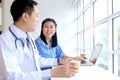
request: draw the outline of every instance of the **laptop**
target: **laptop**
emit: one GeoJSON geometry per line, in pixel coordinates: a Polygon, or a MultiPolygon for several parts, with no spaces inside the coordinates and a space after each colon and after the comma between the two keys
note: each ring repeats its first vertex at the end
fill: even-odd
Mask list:
{"type": "Polygon", "coordinates": [[[88,60],[87,58],[84,62],[81,62],[81,66],[91,66],[95,65],[96,62],[101,51],[103,46],[103,44],[96,44],[96,45],[93,50],[91,54],[91,56],[88,60]]]}

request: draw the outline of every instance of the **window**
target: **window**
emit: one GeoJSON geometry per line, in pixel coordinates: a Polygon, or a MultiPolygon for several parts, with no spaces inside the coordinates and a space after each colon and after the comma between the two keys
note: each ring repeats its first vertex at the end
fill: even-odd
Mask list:
{"type": "Polygon", "coordinates": [[[94,22],[96,22],[106,17],[107,17],[107,0],[96,0],[94,4],[94,22]]]}
{"type": "Polygon", "coordinates": [[[120,11],[120,3],[119,5],[120,1],[120,0],[113,0],[113,12],[115,13],[119,11],[120,11]]]}
{"type": "Polygon", "coordinates": [[[84,2],[84,7],[88,5],[87,4],[91,1],[89,0],[83,0],[84,2]]]}
{"type": "Polygon", "coordinates": [[[86,56],[90,58],[91,53],[93,49],[93,44],[92,46],[93,39],[92,41],[93,37],[93,34],[91,29],[87,29],[84,33],[84,43],[85,53],[88,55],[86,56]]]}
{"type": "Polygon", "coordinates": [[[103,48],[97,63],[99,66],[105,69],[108,69],[108,62],[109,58],[108,54],[107,54],[104,52],[103,51],[108,49],[108,29],[107,22],[104,23],[99,25],[94,28],[94,37],[95,41],[94,39],[95,44],[100,43],[104,44],[103,45],[103,48]]]}
{"type": "MultiPolygon", "coordinates": [[[[114,24],[114,33],[115,31],[114,36],[114,42],[115,40],[114,44],[115,42],[114,49],[116,50],[120,50],[120,17],[118,17],[113,20],[114,24]]],[[[116,63],[117,62],[115,65],[115,69],[116,75],[117,73],[120,77],[120,55],[115,55],[116,60],[117,59],[116,63]]],[[[120,53],[119,52],[119,54],[120,54],[120,53]]]]}
{"type": "Polygon", "coordinates": [[[88,8],[84,13],[84,26],[86,27],[91,24],[90,12],[90,8],[88,8]]]}
{"type": "Polygon", "coordinates": [[[92,48],[95,44],[100,43],[104,44],[103,45],[103,48],[101,53],[100,56],[97,61],[97,65],[105,69],[110,71],[115,74],[118,74],[120,77],[120,55],[114,55],[107,52],[108,51],[116,50],[120,50],[120,4],[119,6],[120,0],[80,0],[81,4],[80,2],[81,5],[78,5],[79,8],[77,9],[80,9],[80,14],[78,14],[78,17],[81,17],[78,20],[78,44],[80,49],[83,48],[92,48]]]}

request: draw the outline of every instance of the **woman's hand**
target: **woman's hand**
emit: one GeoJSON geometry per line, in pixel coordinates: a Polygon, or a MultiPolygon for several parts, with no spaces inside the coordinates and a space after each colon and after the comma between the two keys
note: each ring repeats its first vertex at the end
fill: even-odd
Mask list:
{"type": "Polygon", "coordinates": [[[70,61],[74,59],[73,58],[68,56],[64,56],[63,58],[59,59],[59,64],[66,64],[70,61]]]}
{"type": "Polygon", "coordinates": [[[81,56],[77,56],[79,57],[74,57],[74,60],[85,61],[86,58],[85,58],[81,56]]]}

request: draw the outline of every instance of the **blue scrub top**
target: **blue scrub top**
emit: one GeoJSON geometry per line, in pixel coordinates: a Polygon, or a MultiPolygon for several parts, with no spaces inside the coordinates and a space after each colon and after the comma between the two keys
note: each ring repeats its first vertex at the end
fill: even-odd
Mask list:
{"type": "Polygon", "coordinates": [[[38,37],[35,41],[36,45],[40,55],[43,57],[48,58],[63,58],[64,57],[64,53],[59,45],[55,46],[57,47],[52,47],[48,48],[48,47],[40,37],[38,37]]]}

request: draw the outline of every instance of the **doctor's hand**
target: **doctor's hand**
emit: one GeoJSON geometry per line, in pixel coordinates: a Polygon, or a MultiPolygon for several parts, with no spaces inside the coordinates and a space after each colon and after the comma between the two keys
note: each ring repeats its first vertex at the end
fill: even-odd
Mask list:
{"type": "Polygon", "coordinates": [[[51,69],[51,76],[54,77],[71,77],[75,75],[75,74],[79,72],[79,69],[80,65],[79,63],[76,67],[76,64],[70,62],[64,65],[61,65],[51,69]],[[79,66],[78,67],[78,65],[79,65],[79,66]]]}

